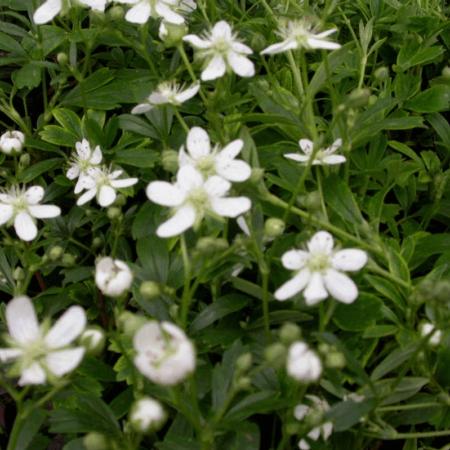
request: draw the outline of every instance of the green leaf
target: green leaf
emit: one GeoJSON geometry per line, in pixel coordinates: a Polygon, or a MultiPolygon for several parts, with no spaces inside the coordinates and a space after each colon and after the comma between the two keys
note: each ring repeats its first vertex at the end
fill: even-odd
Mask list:
{"type": "Polygon", "coordinates": [[[13,38],[2,32],[0,32],[0,50],[3,50],[7,52],[14,53],[20,56],[27,56],[26,52],[25,51],[19,43],[13,38]]]}
{"type": "Polygon", "coordinates": [[[57,121],[62,127],[80,140],[84,137],[81,130],[81,121],[77,114],[70,110],[63,108],[53,109],[52,112],[53,115],[57,121]]]}
{"type": "Polygon", "coordinates": [[[70,147],[74,147],[79,138],[77,135],[59,126],[53,125],[46,125],[43,129],[39,134],[41,138],[45,141],[59,146],[70,147]]]}
{"type": "Polygon", "coordinates": [[[396,306],[403,310],[405,307],[405,303],[402,296],[395,285],[390,281],[380,277],[371,275],[364,275],[365,279],[369,282],[371,286],[383,296],[389,299],[394,302],[396,306]]]}
{"type": "Polygon", "coordinates": [[[403,348],[398,348],[393,351],[386,357],[383,360],[380,364],[376,366],[372,373],[371,378],[374,381],[381,379],[385,375],[394,370],[401,365],[406,361],[412,357],[412,356],[417,350],[418,342],[413,342],[403,348]]]}
{"type": "Polygon", "coordinates": [[[41,409],[34,409],[26,418],[20,425],[20,431],[19,431],[15,447],[10,450],[27,450],[32,441],[34,437],[37,433],[42,425],[47,415],[46,411],[41,409]]]}
{"type": "Polygon", "coordinates": [[[404,104],[404,108],[417,112],[426,113],[432,113],[442,111],[446,111],[450,109],[450,86],[442,85],[436,85],[422,92],[404,104]]]}
{"type": "Polygon", "coordinates": [[[160,238],[154,235],[139,239],[138,239],[136,247],[138,256],[144,270],[145,279],[162,283],[166,283],[168,277],[169,267],[169,254],[167,246],[167,241],[160,238]]]}
{"type": "Polygon", "coordinates": [[[61,165],[63,160],[60,158],[52,158],[50,159],[44,160],[27,167],[24,171],[20,173],[19,177],[19,181],[23,183],[28,183],[36,178],[40,175],[49,171],[61,165]]]}
{"type": "Polygon", "coordinates": [[[39,86],[41,82],[41,68],[33,63],[29,63],[24,65],[18,70],[14,73],[12,77],[15,84],[18,89],[27,88],[31,89],[35,88],[39,86]]]}
{"type": "Polygon", "coordinates": [[[152,138],[158,140],[159,136],[153,126],[143,119],[134,115],[128,114],[124,114],[119,117],[119,125],[121,129],[152,138]]]}
{"type": "Polygon", "coordinates": [[[334,431],[339,432],[347,430],[357,423],[371,411],[376,407],[376,400],[369,398],[361,401],[348,400],[336,403],[325,413],[325,418],[333,422],[334,431]]]}
{"type": "Polygon", "coordinates": [[[156,162],[160,160],[160,154],[155,150],[147,148],[134,148],[132,149],[126,149],[120,150],[115,153],[114,160],[117,163],[137,167],[146,168],[150,168],[154,166],[156,162]]]}

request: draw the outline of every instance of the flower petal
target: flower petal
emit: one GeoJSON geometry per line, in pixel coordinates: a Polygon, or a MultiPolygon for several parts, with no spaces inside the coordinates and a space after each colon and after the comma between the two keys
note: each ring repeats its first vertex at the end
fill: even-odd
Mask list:
{"type": "Polygon", "coordinates": [[[100,146],[97,145],[92,153],[90,160],[90,163],[94,165],[99,165],[102,160],[102,152],[100,146]]]}
{"type": "Polygon", "coordinates": [[[232,39],[232,31],[230,26],[226,21],[222,20],[222,21],[217,22],[212,29],[211,32],[212,37],[218,39],[222,39],[226,41],[231,41],[232,39]]]}
{"type": "Polygon", "coordinates": [[[139,181],[138,178],[127,178],[125,179],[113,180],[110,182],[112,187],[116,188],[117,189],[129,187],[134,185],[139,181]]]}
{"type": "Polygon", "coordinates": [[[62,7],[62,0],[48,0],[38,8],[33,15],[33,19],[35,23],[39,25],[44,24],[50,21],[61,11],[62,7]]]}
{"type": "Polygon", "coordinates": [[[302,151],[307,155],[311,155],[311,154],[313,151],[313,143],[311,140],[307,139],[300,139],[299,141],[299,145],[302,151]]]}
{"type": "Polygon", "coordinates": [[[84,138],[82,141],[76,142],[75,146],[79,158],[83,160],[87,160],[90,158],[91,152],[90,145],[88,140],[84,138]]]}
{"type": "Polygon", "coordinates": [[[209,136],[207,132],[203,128],[199,127],[193,127],[189,132],[187,138],[187,149],[190,155],[196,160],[206,156],[210,154],[211,148],[209,136]]]}
{"type": "Polygon", "coordinates": [[[228,144],[219,152],[218,157],[221,159],[234,159],[241,151],[244,145],[244,141],[241,139],[237,139],[235,140],[234,140],[228,144]]]}
{"type": "Polygon", "coordinates": [[[46,380],[46,376],[45,372],[39,363],[33,362],[32,364],[22,371],[21,376],[18,382],[19,386],[29,385],[44,384],[46,380]]]}
{"type": "Polygon", "coordinates": [[[14,227],[16,232],[20,239],[26,241],[30,241],[34,239],[37,235],[37,228],[33,219],[27,212],[21,212],[17,214],[14,220],[14,227]]]}
{"type": "Polygon", "coordinates": [[[29,188],[28,188],[25,193],[25,197],[26,201],[30,204],[36,204],[40,202],[44,196],[44,189],[40,186],[33,186],[29,188]]]}
{"type": "Polygon", "coordinates": [[[196,218],[196,212],[194,208],[190,205],[186,205],[179,208],[171,218],[159,226],[156,232],[158,236],[163,238],[172,237],[178,235],[182,233],[189,228],[192,227],[195,222],[196,218]]]}
{"type": "Polygon", "coordinates": [[[188,88],[181,92],[176,95],[176,100],[180,103],[182,103],[186,101],[195,96],[198,92],[200,88],[200,82],[195,82],[197,83],[194,83],[188,88]]]}
{"type": "Polygon", "coordinates": [[[278,43],[276,43],[271,45],[260,52],[261,55],[268,54],[275,54],[283,52],[290,50],[295,49],[298,47],[297,41],[294,39],[287,39],[283,41],[278,43]]]}
{"type": "Polygon", "coordinates": [[[216,169],[218,174],[224,178],[230,181],[235,182],[241,182],[245,181],[250,178],[251,174],[251,167],[245,162],[241,160],[230,160],[226,161],[220,160],[216,165],[216,169]]]}
{"type": "Polygon", "coordinates": [[[155,7],[156,12],[160,16],[166,21],[173,24],[180,25],[184,23],[184,17],[179,14],[175,12],[166,4],[161,1],[157,1],[155,7]]]}
{"type": "Polygon", "coordinates": [[[247,57],[237,53],[233,51],[229,51],[227,55],[227,60],[233,71],[238,75],[242,77],[251,77],[255,75],[255,70],[253,62],[247,57]]]}
{"type": "Polygon", "coordinates": [[[313,253],[320,253],[331,254],[334,244],[333,238],[331,234],[325,231],[320,231],[315,233],[308,243],[307,245],[310,252],[313,253]]]}
{"type": "Polygon", "coordinates": [[[283,254],[281,260],[283,265],[286,269],[293,270],[299,270],[303,268],[309,256],[308,252],[301,250],[297,250],[293,249],[293,250],[288,251],[283,254]]]}
{"type": "Polygon", "coordinates": [[[134,23],[143,24],[147,22],[150,16],[151,12],[151,8],[150,3],[146,0],[142,0],[129,10],[124,18],[129,22],[134,23]]]}
{"type": "Polygon", "coordinates": [[[343,139],[339,138],[335,140],[332,145],[325,150],[324,153],[329,154],[331,154],[337,151],[342,145],[342,140],[343,139]]]}
{"type": "Polygon", "coordinates": [[[253,51],[251,48],[244,44],[238,41],[235,41],[231,42],[231,47],[234,52],[248,55],[253,53],[253,51]]]}
{"type": "Polygon", "coordinates": [[[10,220],[13,214],[13,206],[8,204],[0,204],[0,225],[4,224],[10,220]]]}
{"type": "Polygon", "coordinates": [[[148,103],[141,103],[136,106],[131,110],[131,114],[141,114],[145,113],[149,111],[154,107],[148,103]]]}
{"type": "Polygon", "coordinates": [[[282,155],[285,157],[285,158],[293,160],[297,162],[306,163],[310,158],[310,156],[308,155],[303,155],[296,153],[290,153],[282,155]]]}
{"type": "Polygon", "coordinates": [[[29,213],[34,217],[39,219],[52,218],[59,216],[61,214],[61,210],[58,206],[52,205],[32,205],[34,206],[29,206],[28,209],[29,213]]]}
{"type": "Polygon", "coordinates": [[[19,357],[23,354],[23,350],[16,348],[0,348],[0,362],[8,362],[15,359],[19,357]]]}
{"type": "Polygon", "coordinates": [[[79,206],[81,206],[93,199],[96,195],[97,191],[96,192],[96,188],[93,188],[86,191],[86,192],[79,197],[76,203],[79,206]]]}
{"type": "Polygon", "coordinates": [[[313,37],[311,37],[307,39],[307,43],[310,48],[317,49],[323,49],[332,50],[341,48],[340,44],[322,39],[318,39],[313,37]]]}
{"type": "Polygon", "coordinates": [[[313,272],[306,288],[303,294],[307,305],[311,306],[327,298],[328,297],[328,293],[324,286],[323,279],[322,275],[318,272],[313,272]]]}
{"type": "Polygon", "coordinates": [[[66,177],[72,180],[76,179],[79,175],[80,173],[80,169],[78,165],[74,164],[68,169],[66,173],[66,177]]]}
{"type": "Polygon", "coordinates": [[[71,349],[49,352],[45,359],[46,364],[50,372],[57,376],[62,376],[66,374],[76,368],[80,363],[84,355],[85,351],[85,347],[77,347],[71,349]]]}
{"type": "Polygon", "coordinates": [[[79,306],[72,306],[58,319],[45,336],[45,342],[50,349],[55,349],[63,347],[69,344],[77,338],[83,331],[86,325],[86,315],[84,309],[79,306]]]}
{"type": "Polygon", "coordinates": [[[326,164],[333,165],[340,164],[346,162],[346,157],[342,155],[335,155],[331,154],[333,155],[327,155],[322,158],[322,161],[326,164]]]}
{"type": "Polygon", "coordinates": [[[225,73],[226,69],[226,65],[224,60],[222,56],[219,54],[213,57],[209,62],[206,67],[201,74],[201,80],[206,81],[213,80],[222,77],[225,73]]]}
{"type": "Polygon", "coordinates": [[[97,200],[100,206],[105,207],[107,207],[111,205],[115,200],[117,196],[115,189],[111,186],[107,185],[102,185],[104,186],[101,186],[98,193],[97,200]]]}
{"type": "Polygon", "coordinates": [[[347,271],[357,271],[361,269],[367,262],[368,258],[367,253],[361,250],[357,249],[345,249],[339,251],[334,254],[331,261],[333,266],[336,270],[347,271]]]}
{"type": "Polygon", "coordinates": [[[225,196],[231,187],[231,183],[225,179],[217,175],[213,175],[207,179],[204,185],[204,189],[208,194],[210,198],[217,197],[221,197],[225,196]]]}
{"type": "Polygon", "coordinates": [[[211,45],[211,41],[202,39],[196,35],[192,34],[190,34],[183,37],[183,41],[187,42],[193,46],[193,47],[201,49],[206,49],[210,47],[211,45]]]}
{"type": "Polygon", "coordinates": [[[153,181],[147,186],[146,190],[146,194],[149,199],[155,203],[165,206],[173,207],[181,205],[185,199],[185,194],[177,187],[167,182],[163,181],[153,181]]]}
{"type": "Polygon", "coordinates": [[[199,171],[195,168],[189,165],[181,167],[178,171],[177,176],[177,187],[184,193],[191,191],[193,189],[200,188],[204,183],[203,177],[199,171]]]}
{"type": "Polygon", "coordinates": [[[347,304],[351,303],[355,301],[358,295],[358,291],[357,287],[353,281],[346,275],[333,269],[328,269],[323,277],[326,288],[333,298],[339,301],[347,304]]]}
{"type": "Polygon", "coordinates": [[[243,197],[217,198],[211,199],[211,207],[213,211],[217,214],[221,216],[234,218],[248,211],[251,207],[251,202],[249,198],[241,196],[243,197]]]}
{"type": "Polygon", "coordinates": [[[294,296],[303,290],[306,285],[309,281],[311,276],[310,269],[304,268],[297,274],[292,278],[282,285],[274,294],[274,296],[277,300],[282,301],[286,300],[294,296]]]}
{"type": "Polygon", "coordinates": [[[6,307],[6,319],[9,333],[13,340],[20,344],[28,344],[37,340],[40,335],[39,325],[34,307],[29,297],[25,296],[20,296],[12,299],[6,307]]]}

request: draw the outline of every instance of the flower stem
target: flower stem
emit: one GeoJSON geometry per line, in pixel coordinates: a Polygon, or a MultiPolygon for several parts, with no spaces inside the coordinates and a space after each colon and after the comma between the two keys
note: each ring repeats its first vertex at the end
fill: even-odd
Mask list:
{"type": "Polygon", "coordinates": [[[189,126],[188,126],[183,118],[179,112],[177,108],[174,108],[174,112],[177,119],[182,127],[186,133],[189,133],[189,126]]]}
{"type": "Polygon", "coordinates": [[[185,239],[184,235],[181,235],[180,242],[181,249],[184,269],[184,285],[182,298],[181,303],[180,321],[183,328],[186,328],[190,304],[192,295],[191,294],[190,284],[191,278],[191,263],[189,257],[185,239]]]}
{"type": "MultiPolygon", "coordinates": [[[[179,44],[177,47],[178,50],[186,68],[191,78],[194,83],[198,81],[198,80],[193,69],[191,65],[184,49],[183,44],[179,44]]],[[[202,100],[206,105],[207,103],[207,99],[204,94],[200,87],[199,94],[202,100]]]]}

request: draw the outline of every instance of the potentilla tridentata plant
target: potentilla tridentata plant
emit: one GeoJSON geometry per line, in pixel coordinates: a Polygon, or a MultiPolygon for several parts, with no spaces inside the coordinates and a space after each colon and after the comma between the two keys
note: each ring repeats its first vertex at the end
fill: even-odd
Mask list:
{"type": "Polygon", "coordinates": [[[0,0],[0,448],[7,450],[303,450],[446,449],[450,433],[450,249],[449,125],[450,71],[449,6],[441,0],[414,1],[146,0],[0,0]]]}

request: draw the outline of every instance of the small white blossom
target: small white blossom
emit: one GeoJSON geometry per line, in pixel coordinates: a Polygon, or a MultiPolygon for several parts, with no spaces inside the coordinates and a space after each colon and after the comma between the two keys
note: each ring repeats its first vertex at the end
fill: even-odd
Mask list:
{"type": "Polygon", "coordinates": [[[107,207],[114,203],[117,196],[116,189],[130,187],[138,182],[137,178],[118,179],[124,171],[120,170],[111,171],[105,167],[91,167],[87,172],[87,176],[85,176],[81,182],[81,189],[86,191],[77,199],[77,205],[80,206],[90,201],[95,197],[99,205],[103,207],[107,207]]]}
{"type": "Polygon", "coordinates": [[[71,6],[80,5],[89,7],[95,11],[103,12],[109,0],[46,0],[35,12],[33,18],[34,22],[39,25],[47,23],[54,19],[58,14],[66,12],[71,6]]]}
{"type": "Polygon", "coordinates": [[[186,89],[175,82],[163,82],[158,85],[157,89],[150,94],[145,103],[139,104],[132,109],[131,114],[141,114],[150,111],[153,107],[166,104],[170,104],[178,106],[196,95],[201,87],[199,82],[194,83],[186,89]]]}
{"type": "Polygon", "coordinates": [[[425,322],[420,325],[419,330],[422,337],[424,337],[433,333],[431,337],[428,341],[428,343],[432,346],[436,346],[440,344],[442,337],[442,331],[440,330],[435,330],[435,325],[429,322],[425,322]]]}
{"type": "Polygon", "coordinates": [[[321,33],[315,34],[311,29],[311,25],[306,23],[303,21],[288,21],[286,25],[281,27],[279,33],[283,40],[283,41],[269,46],[260,53],[263,54],[275,54],[296,49],[303,49],[307,50],[314,49],[321,49],[332,50],[340,48],[340,44],[327,40],[327,37],[337,31],[336,29],[331,29],[321,33]]]}
{"type": "Polygon", "coordinates": [[[66,173],[67,178],[71,180],[78,179],[77,183],[74,190],[75,194],[80,193],[84,188],[82,183],[85,183],[84,178],[89,176],[88,174],[88,170],[100,164],[103,158],[101,149],[98,145],[92,150],[87,139],[83,139],[82,141],[76,143],[76,154],[72,155],[70,166],[66,173]]]}
{"type": "Polygon", "coordinates": [[[30,241],[36,238],[37,234],[36,219],[54,218],[61,214],[60,208],[54,205],[43,205],[39,204],[44,196],[44,189],[40,186],[33,186],[27,189],[14,186],[7,191],[0,193],[0,226],[9,222],[13,223],[16,232],[20,239],[26,241],[30,241]]]}
{"type": "Polygon", "coordinates": [[[96,354],[102,351],[105,341],[105,335],[102,329],[98,327],[92,327],[85,330],[82,334],[80,338],[80,342],[86,349],[86,351],[92,354],[96,354]]]}
{"type": "Polygon", "coordinates": [[[193,345],[182,330],[174,324],[167,322],[150,321],[143,325],[137,332],[134,337],[133,342],[134,348],[137,353],[134,362],[139,371],[145,376],[155,383],[163,385],[174,385],[182,381],[195,370],[195,351],[193,345]]]}
{"type": "Polygon", "coordinates": [[[186,146],[187,152],[184,150],[184,146],[181,147],[179,154],[179,166],[182,167],[188,165],[193,166],[206,177],[214,175],[218,175],[231,182],[242,182],[248,179],[251,175],[251,167],[245,162],[241,160],[235,160],[236,156],[240,153],[243,147],[244,143],[242,139],[237,139],[229,143],[222,149],[216,145],[212,150],[208,133],[200,127],[193,127],[188,133],[186,146]]]}
{"type": "Polygon", "coordinates": [[[136,431],[143,433],[157,430],[162,426],[166,419],[166,414],[160,402],[149,397],[145,397],[138,400],[132,405],[130,415],[130,422],[136,431]]]}
{"type": "Polygon", "coordinates": [[[0,136],[0,151],[8,155],[13,154],[20,153],[23,147],[25,140],[25,136],[22,132],[13,130],[15,131],[8,131],[0,136]]]}
{"type": "Polygon", "coordinates": [[[120,296],[132,286],[133,275],[130,269],[126,263],[118,259],[113,259],[110,257],[103,257],[96,262],[96,266],[95,279],[97,287],[106,295],[113,297],[117,297],[120,296]]]}
{"type": "Polygon", "coordinates": [[[11,371],[12,376],[20,375],[18,385],[44,384],[50,376],[61,377],[76,368],[82,360],[85,350],[82,346],[73,348],[69,346],[82,332],[86,325],[86,316],[84,310],[79,306],[72,306],[64,313],[48,331],[45,325],[39,326],[33,304],[27,296],[20,296],[11,300],[6,307],[6,318],[9,335],[7,339],[10,348],[0,348],[0,362],[7,362],[16,361],[11,371]]]}
{"type": "MultiPolygon", "coordinates": [[[[344,163],[346,160],[345,156],[341,155],[336,155],[335,153],[342,145],[342,140],[337,138],[331,146],[325,149],[317,151],[312,162],[312,165],[334,165],[344,163]]],[[[308,139],[302,139],[298,141],[303,154],[293,153],[284,154],[285,157],[301,163],[307,163],[311,158],[313,154],[313,149],[314,145],[312,141],[308,139]]]]}
{"type": "Polygon", "coordinates": [[[322,372],[322,365],[320,360],[316,353],[309,348],[304,342],[298,341],[292,343],[289,348],[287,360],[287,373],[293,378],[301,382],[306,383],[316,381],[319,379],[322,372]]]}
{"type": "Polygon", "coordinates": [[[154,181],[147,186],[146,193],[149,199],[155,203],[173,208],[173,216],[158,227],[156,234],[160,237],[170,237],[178,235],[194,225],[199,223],[207,213],[214,216],[237,217],[250,209],[251,205],[250,199],[246,197],[225,197],[232,186],[228,181],[218,176],[209,177],[206,181],[198,170],[188,165],[179,169],[176,183],[172,184],[164,181],[154,181]]]}
{"type": "MultiPolygon", "coordinates": [[[[329,409],[329,404],[324,400],[314,395],[307,395],[304,397],[310,401],[311,405],[301,404],[297,405],[294,410],[294,417],[300,421],[313,411],[322,415],[324,415],[329,409]]],[[[307,435],[310,440],[317,441],[321,435],[323,440],[327,440],[331,434],[333,429],[333,425],[332,422],[328,421],[319,426],[312,429],[307,435]]],[[[298,444],[299,450],[310,450],[310,445],[306,439],[301,439],[298,444]]]]}
{"type": "Polygon", "coordinates": [[[226,21],[220,21],[214,25],[210,32],[205,34],[203,38],[192,34],[184,36],[183,40],[187,42],[197,49],[199,56],[206,60],[206,66],[201,74],[202,81],[213,80],[222,77],[228,69],[243,77],[252,77],[255,73],[254,63],[246,56],[252,54],[252,49],[247,46],[238,40],[236,34],[233,34],[231,27],[226,21]]]}
{"type": "Polygon", "coordinates": [[[325,299],[330,295],[339,301],[348,304],[353,302],[358,297],[358,289],[354,282],[341,271],[359,271],[367,262],[367,255],[364,251],[352,248],[337,251],[333,251],[334,242],[331,234],[325,231],[318,231],[307,244],[308,251],[293,249],[283,254],[282,263],[285,268],[296,271],[294,277],[281,286],[274,294],[276,299],[282,301],[292,297],[303,290],[303,294],[307,305],[313,305],[325,299]]]}
{"type": "Polygon", "coordinates": [[[185,1],[175,0],[116,0],[120,3],[128,4],[132,6],[125,16],[125,18],[128,22],[140,24],[146,23],[150,17],[157,19],[160,18],[169,23],[176,24],[183,24],[185,20],[182,13],[186,12],[185,1]]]}

